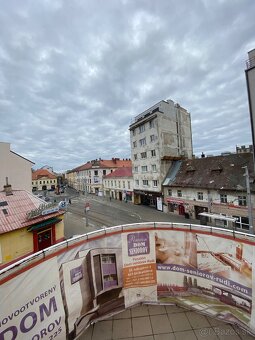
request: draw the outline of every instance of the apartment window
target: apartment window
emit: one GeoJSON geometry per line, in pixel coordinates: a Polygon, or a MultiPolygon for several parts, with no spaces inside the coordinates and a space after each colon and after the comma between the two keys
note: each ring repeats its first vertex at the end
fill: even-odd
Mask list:
{"type": "Polygon", "coordinates": [[[153,164],[152,167],[152,171],[155,172],[157,171],[156,166],[156,164],[153,164]]]}
{"type": "Polygon", "coordinates": [[[177,190],[177,195],[178,197],[182,197],[182,191],[181,190],[177,190]]]}
{"type": "Polygon", "coordinates": [[[135,129],[131,132],[133,132],[133,136],[137,135],[136,134],[136,130],[135,129]]]}
{"type": "Polygon", "coordinates": [[[197,199],[199,200],[203,200],[203,192],[197,192],[197,199]]]}
{"type": "Polygon", "coordinates": [[[151,135],[150,137],[150,141],[153,142],[155,141],[155,135],[151,135]]]}
{"type": "Polygon", "coordinates": [[[139,133],[141,133],[145,131],[145,124],[144,124],[140,126],[139,127],[139,133]]]}
{"type": "Polygon", "coordinates": [[[171,196],[172,196],[172,189],[168,189],[168,195],[171,196]]]}
{"type": "Polygon", "coordinates": [[[145,137],[139,140],[140,146],[145,146],[146,144],[146,138],[145,137]]]}
{"type": "Polygon", "coordinates": [[[143,180],[143,186],[148,186],[148,180],[143,180]]]}
{"type": "Polygon", "coordinates": [[[135,183],[138,187],[139,183],[139,180],[135,180],[135,183]]]}
{"type": "Polygon", "coordinates": [[[125,181],[123,181],[123,188],[125,188],[125,181]]]}
{"type": "Polygon", "coordinates": [[[138,172],[138,166],[135,166],[134,168],[134,172],[138,172]]]}
{"type": "Polygon", "coordinates": [[[150,128],[154,128],[154,120],[150,120],[152,121],[149,121],[149,126],[150,128]]]}
{"type": "Polygon", "coordinates": [[[137,146],[137,141],[134,141],[133,143],[133,147],[136,148],[137,146]]]}
{"type": "Polygon", "coordinates": [[[130,181],[128,181],[128,189],[130,189],[130,181]]]}
{"type": "Polygon", "coordinates": [[[98,176],[98,170],[94,170],[94,176],[98,176]]]}
{"type": "Polygon", "coordinates": [[[113,187],[113,181],[111,181],[111,187],[113,187]]]}
{"type": "Polygon", "coordinates": [[[106,170],[103,170],[103,175],[106,175],[106,170]]]}
{"type": "Polygon", "coordinates": [[[241,206],[246,206],[247,205],[246,196],[238,196],[238,205],[241,206]]]}
{"type": "Polygon", "coordinates": [[[156,151],[155,150],[151,150],[151,156],[154,157],[156,156],[156,151]]]}
{"type": "Polygon", "coordinates": [[[134,160],[137,160],[137,154],[134,154],[134,160]]]}
{"type": "Polygon", "coordinates": [[[147,166],[143,166],[141,167],[142,171],[143,172],[147,172],[147,166]]]}
{"type": "Polygon", "coordinates": [[[116,188],[117,184],[116,180],[115,179],[114,184],[116,188]]]}
{"type": "Polygon", "coordinates": [[[225,194],[220,194],[220,202],[223,203],[227,203],[227,195],[225,194]]]}
{"type": "Polygon", "coordinates": [[[147,158],[147,153],[146,152],[142,152],[141,154],[141,158],[144,158],[142,159],[147,158]]]}
{"type": "Polygon", "coordinates": [[[157,180],[153,180],[153,187],[157,187],[158,185],[158,181],[157,180]]]}

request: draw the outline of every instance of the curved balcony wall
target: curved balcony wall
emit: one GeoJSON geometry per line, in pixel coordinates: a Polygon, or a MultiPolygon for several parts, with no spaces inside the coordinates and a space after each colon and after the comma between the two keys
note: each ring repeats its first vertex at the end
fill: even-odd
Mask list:
{"type": "Polygon", "coordinates": [[[64,339],[62,338],[75,339],[92,323],[111,316],[127,308],[141,303],[158,304],[175,304],[221,320],[230,323],[236,324],[254,335],[255,333],[253,264],[255,239],[253,235],[216,228],[197,225],[164,223],[143,223],[118,226],[100,230],[72,238],[13,264],[0,272],[0,339],[38,339],[45,338],[64,339]]]}

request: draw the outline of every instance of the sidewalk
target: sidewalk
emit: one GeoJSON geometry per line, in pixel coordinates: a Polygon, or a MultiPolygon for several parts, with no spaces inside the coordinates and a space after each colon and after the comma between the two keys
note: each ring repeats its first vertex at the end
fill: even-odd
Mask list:
{"type": "Polygon", "coordinates": [[[78,340],[116,340],[120,339],[125,340],[200,340],[250,340],[254,338],[245,331],[235,326],[235,327],[212,318],[204,316],[193,311],[189,311],[176,306],[150,305],[144,305],[129,309],[110,318],[92,325],[78,340]]]}

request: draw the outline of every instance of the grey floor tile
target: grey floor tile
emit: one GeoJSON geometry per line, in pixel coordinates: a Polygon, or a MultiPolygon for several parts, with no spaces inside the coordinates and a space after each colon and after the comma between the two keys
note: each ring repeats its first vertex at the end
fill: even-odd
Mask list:
{"type": "Polygon", "coordinates": [[[206,317],[202,315],[192,311],[185,313],[193,329],[204,328],[209,327],[211,326],[206,317]]]}
{"type": "Polygon", "coordinates": [[[174,333],[166,333],[164,334],[160,334],[154,335],[154,339],[157,340],[175,340],[175,336],[174,333]]]}
{"type": "Polygon", "coordinates": [[[197,338],[193,330],[185,330],[187,331],[178,332],[174,333],[176,340],[197,340],[197,338]]]}
{"type": "Polygon", "coordinates": [[[238,334],[232,326],[227,324],[222,325],[213,327],[214,330],[216,334],[220,340],[239,340],[241,339],[238,334]]]}
{"type": "Polygon", "coordinates": [[[94,324],[92,336],[92,340],[107,340],[112,339],[112,332],[113,322],[112,320],[106,321],[101,321],[94,324]]]}
{"type": "Polygon", "coordinates": [[[144,336],[148,335],[152,335],[152,329],[150,320],[149,316],[144,316],[146,317],[142,317],[132,318],[133,336],[134,337],[144,336]]]}
{"type": "Polygon", "coordinates": [[[131,313],[132,317],[136,317],[147,316],[149,315],[148,307],[147,305],[143,305],[141,306],[135,307],[131,309],[131,313]]]}
{"type": "MultiPolygon", "coordinates": [[[[219,339],[215,332],[213,328],[210,327],[208,328],[195,329],[194,331],[196,335],[198,340],[217,340],[219,339]]],[[[230,338],[229,340],[231,340],[230,338]]]]}
{"type": "Polygon", "coordinates": [[[166,305],[165,308],[168,314],[181,312],[185,312],[186,310],[178,306],[174,305],[166,305]]]}
{"type": "Polygon", "coordinates": [[[173,332],[170,322],[166,313],[162,315],[154,315],[150,316],[151,323],[153,332],[153,334],[157,334],[164,333],[173,332]]]}
{"type": "Polygon", "coordinates": [[[132,338],[132,330],[131,319],[120,319],[116,320],[113,320],[113,337],[111,338],[115,339],[132,338]]]}
{"type": "Polygon", "coordinates": [[[232,326],[235,330],[236,332],[242,340],[249,340],[253,339],[254,340],[255,336],[253,336],[247,332],[247,331],[236,326],[232,326]]]}
{"type": "Polygon", "coordinates": [[[122,319],[131,318],[131,310],[129,309],[126,310],[117,314],[113,316],[113,319],[122,319]]]}
{"type": "Polygon", "coordinates": [[[170,322],[171,325],[174,332],[182,331],[191,330],[192,328],[186,315],[184,314],[186,313],[174,313],[168,315],[170,322]]]}
{"type": "Polygon", "coordinates": [[[166,312],[165,306],[161,305],[148,305],[149,314],[152,315],[165,314],[166,312]]]}

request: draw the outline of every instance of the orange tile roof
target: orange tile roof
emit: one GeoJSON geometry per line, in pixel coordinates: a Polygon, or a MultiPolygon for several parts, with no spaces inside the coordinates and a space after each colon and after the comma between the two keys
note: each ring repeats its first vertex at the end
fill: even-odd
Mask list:
{"type": "Polygon", "coordinates": [[[51,179],[57,179],[57,177],[46,169],[39,169],[33,172],[32,173],[32,180],[38,180],[40,178],[45,177],[51,179]]]}
{"type": "Polygon", "coordinates": [[[13,190],[13,195],[7,196],[5,192],[1,191],[0,194],[0,234],[8,232],[28,226],[48,219],[59,215],[63,214],[63,211],[56,212],[48,215],[36,217],[28,221],[26,217],[26,213],[37,208],[42,204],[45,204],[45,202],[34,195],[33,194],[23,190],[13,190]],[[7,214],[3,213],[6,209],[7,214]]]}
{"type": "Polygon", "coordinates": [[[117,169],[111,173],[103,177],[105,178],[122,177],[132,177],[132,167],[122,167],[117,169]]]}

